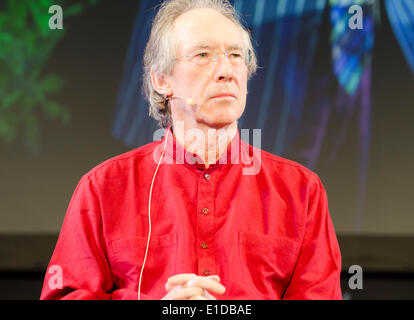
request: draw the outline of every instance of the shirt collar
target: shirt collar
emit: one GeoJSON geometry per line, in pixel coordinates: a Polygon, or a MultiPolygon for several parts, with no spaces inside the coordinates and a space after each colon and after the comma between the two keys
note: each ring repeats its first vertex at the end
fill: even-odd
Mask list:
{"type": "MultiPolygon", "coordinates": [[[[168,139],[165,153],[166,161],[167,163],[182,164],[202,170],[206,168],[204,163],[200,156],[191,152],[187,151],[176,139],[173,135],[171,125],[166,130],[162,139],[163,143],[168,135],[168,139]]],[[[214,164],[210,164],[210,168],[214,168],[232,164],[239,164],[240,142],[240,135],[238,127],[236,133],[231,142],[228,146],[227,149],[214,164]]]]}

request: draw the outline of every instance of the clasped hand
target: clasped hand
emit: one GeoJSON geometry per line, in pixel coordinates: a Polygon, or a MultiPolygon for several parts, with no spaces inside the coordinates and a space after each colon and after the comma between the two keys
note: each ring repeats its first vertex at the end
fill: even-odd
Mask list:
{"type": "Polygon", "coordinates": [[[222,294],[225,292],[225,288],[220,282],[220,278],[218,275],[214,275],[206,277],[198,276],[195,274],[179,274],[169,278],[165,284],[165,288],[168,292],[166,296],[161,300],[217,300],[212,294],[222,294]]]}

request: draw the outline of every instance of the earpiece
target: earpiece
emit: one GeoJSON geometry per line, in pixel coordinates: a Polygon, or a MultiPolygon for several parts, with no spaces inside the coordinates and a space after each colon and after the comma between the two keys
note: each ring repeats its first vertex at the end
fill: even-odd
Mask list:
{"type": "Polygon", "coordinates": [[[194,99],[190,98],[185,101],[192,107],[196,106],[196,101],[195,103],[194,99]]]}

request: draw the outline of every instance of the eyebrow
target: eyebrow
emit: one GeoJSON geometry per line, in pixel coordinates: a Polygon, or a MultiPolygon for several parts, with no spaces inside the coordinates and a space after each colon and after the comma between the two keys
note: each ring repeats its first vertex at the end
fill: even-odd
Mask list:
{"type": "MultiPolygon", "coordinates": [[[[191,48],[191,52],[192,50],[203,49],[211,49],[212,47],[211,45],[204,43],[200,43],[191,48]]],[[[237,44],[234,44],[227,47],[227,50],[243,50],[243,47],[237,44]]]]}

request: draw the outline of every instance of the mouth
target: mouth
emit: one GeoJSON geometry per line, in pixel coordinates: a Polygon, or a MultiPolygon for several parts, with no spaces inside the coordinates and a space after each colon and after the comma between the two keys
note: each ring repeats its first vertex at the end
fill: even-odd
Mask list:
{"type": "Polygon", "coordinates": [[[214,99],[220,99],[231,98],[236,99],[236,96],[230,93],[222,93],[217,95],[216,95],[211,98],[214,99]]]}

